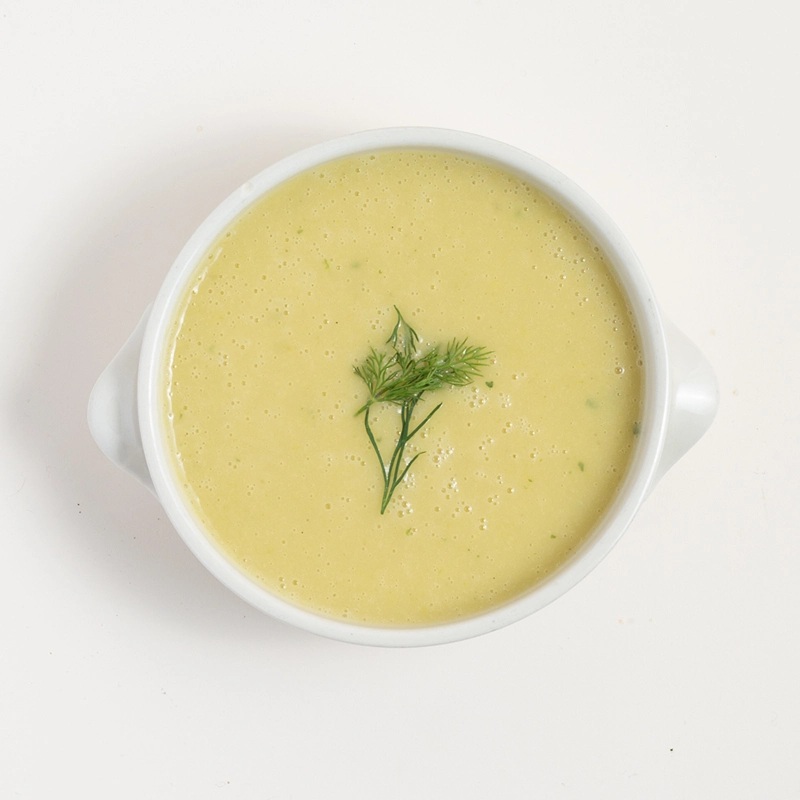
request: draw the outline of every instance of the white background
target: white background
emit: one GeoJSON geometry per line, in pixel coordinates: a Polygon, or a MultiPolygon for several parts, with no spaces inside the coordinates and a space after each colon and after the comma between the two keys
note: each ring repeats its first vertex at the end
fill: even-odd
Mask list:
{"type": "Polygon", "coordinates": [[[800,798],[800,542],[798,248],[798,13],[794,4],[776,2],[411,0],[400,2],[0,0],[0,622],[0,797],[381,799],[569,798],[800,798]],[[606,208],[637,250],[664,310],[710,358],[719,378],[722,405],[711,432],[663,479],[613,553],[579,587],[531,618],[476,640],[427,649],[381,650],[327,641],[270,620],[231,595],[197,564],[149,494],[99,453],[88,433],[84,412],[92,383],[132,329],[187,237],[226,194],[282,156],[332,137],[364,129],[405,124],[460,128],[518,145],[566,173],[606,208]]]}

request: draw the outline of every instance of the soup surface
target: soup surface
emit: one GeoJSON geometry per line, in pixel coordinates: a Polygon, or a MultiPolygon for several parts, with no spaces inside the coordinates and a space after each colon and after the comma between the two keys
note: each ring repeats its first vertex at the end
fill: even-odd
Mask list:
{"type": "MultiPolygon", "coordinates": [[[[200,524],[241,569],[290,602],[333,617],[364,624],[411,625],[440,622],[477,613],[522,594],[564,562],[601,518],[626,471],[638,430],[643,376],[637,334],[626,302],[597,246],[560,206],[521,179],[490,164],[438,151],[382,151],[331,162],[295,177],[254,202],[207,251],[177,311],[165,356],[164,419],[176,475],[200,524]],[[457,339],[493,352],[472,384],[425,393],[414,413],[414,425],[441,402],[442,406],[407,445],[405,461],[421,453],[381,514],[383,475],[359,411],[370,395],[355,370],[374,349],[392,356],[388,339],[398,318],[395,306],[420,337],[419,351],[457,339]]],[[[377,444],[388,463],[398,438],[399,407],[383,403],[372,406],[370,420],[377,444]]]]}

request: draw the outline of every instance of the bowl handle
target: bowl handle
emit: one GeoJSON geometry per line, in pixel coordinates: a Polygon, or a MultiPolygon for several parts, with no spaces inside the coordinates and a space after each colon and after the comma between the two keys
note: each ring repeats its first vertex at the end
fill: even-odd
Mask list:
{"type": "Polygon", "coordinates": [[[151,310],[149,305],[134,331],[117,354],[103,372],[91,392],[88,409],[88,421],[91,434],[103,453],[112,461],[135,477],[155,495],[155,491],[146,462],[142,444],[138,415],[137,389],[140,352],[146,326],[151,310]]]}
{"type": "Polygon", "coordinates": [[[667,343],[669,363],[669,415],[665,440],[660,460],[650,486],[650,491],[670,468],[700,439],[710,426],[715,416],[719,400],[719,392],[717,382],[709,362],[694,344],[668,319],[663,319],[667,343]]]}

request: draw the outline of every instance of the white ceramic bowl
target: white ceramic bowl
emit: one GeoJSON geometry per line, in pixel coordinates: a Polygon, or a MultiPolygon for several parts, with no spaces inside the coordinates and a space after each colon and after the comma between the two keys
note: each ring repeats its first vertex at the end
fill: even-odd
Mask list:
{"type": "Polygon", "coordinates": [[[232,194],[201,225],[178,256],[154,302],[126,344],[98,380],[89,402],[89,423],[94,438],[107,456],[138,478],[155,493],[178,532],[201,562],[223,583],[253,606],[279,619],[315,633],[344,641],[385,646],[429,645],[467,638],[505,626],[539,610],[575,585],[600,562],[618,540],[657,481],[702,435],[713,420],[718,398],[716,383],[708,363],[694,346],[662,316],[637,257],[612,220],[579,187],[545,163],[511,146],[467,133],[431,128],[395,128],[359,133],[312,147],[272,165],[232,194]],[[570,212],[600,245],[628,298],[639,328],[644,362],[645,388],[641,431],[631,466],[613,503],[577,552],[552,574],[518,599],[478,615],[448,623],[409,628],[364,626],[334,620],[296,606],[271,593],[242,572],[201,529],[184,500],[170,467],[160,411],[159,392],[163,373],[164,341],[184,287],[209,246],[249,204],[277,185],[300,172],[342,156],[389,148],[431,148],[453,151],[496,163],[542,189],[570,212]]]}

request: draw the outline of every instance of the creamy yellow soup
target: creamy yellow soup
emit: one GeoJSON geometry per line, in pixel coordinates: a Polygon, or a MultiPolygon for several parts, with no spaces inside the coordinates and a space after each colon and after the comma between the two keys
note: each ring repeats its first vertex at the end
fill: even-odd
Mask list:
{"type": "MultiPolygon", "coordinates": [[[[382,151],[331,162],[293,178],[254,202],[212,246],[202,260],[177,311],[165,356],[164,416],[175,473],[201,526],[243,571],[288,601],[331,617],[372,625],[421,625],[472,615],[520,596],[564,562],[588,535],[611,501],[629,464],[638,432],[643,374],[636,328],[625,299],[597,245],[558,204],[520,178],[487,163],[439,151],[382,151]],[[388,339],[397,320],[395,306],[420,337],[420,351],[458,339],[493,352],[473,384],[424,393],[413,417],[418,423],[440,402],[441,408],[409,443],[404,462],[421,453],[381,514],[383,475],[359,411],[370,395],[355,371],[372,349],[392,355],[388,339]]],[[[369,411],[376,441],[387,462],[398,437],[399,407],[379,403],[369,411]]]]}

